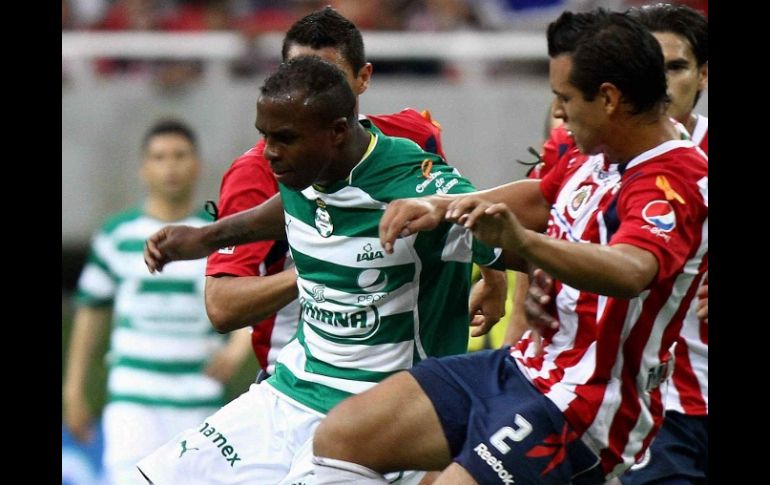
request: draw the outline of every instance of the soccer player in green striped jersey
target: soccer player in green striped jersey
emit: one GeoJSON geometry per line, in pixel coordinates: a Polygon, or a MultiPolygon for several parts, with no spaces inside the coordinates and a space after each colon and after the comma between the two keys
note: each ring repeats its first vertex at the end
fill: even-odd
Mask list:
{"type": "Polygon", "coordinates": [[[213,332],[204,307],[204,260],[184,262],[159,278],[148,277],[141,261],[145,238],[167,223],[178,222],[199,227],[212,221],[206,212],[194,210],[193,193],[200,169],[195,135],[187,125],[175,120],[163,120],[151,127],[144,138],[141,177],[149,192],[142,205],[110,217],[94,237],[90,255],[78,282],[77,295],[78,304],[67,359],[67,371],[63,386],[64,422],[77,440],[88,441],[92,434],[92,416],[86,396],[86,378],[97,345],[113,320],[108,359],[108,400],[102,419],[105,441],[104,466],[111,484],[137,483],[141,478],[135,467],[135,462],[185,428],[197,424],[222,404],[224,395],[222,382],[230,377],[250,351],[248,330],[233,332],[226,347],[223,337],[213,332]]]}
{"type": "MultiPolygon", "coordinates": [[[[320,419],[342,399],[370,388],[383,379],[430,356],[458,354],[466,351],[468,335],[468,299],[471,261],[489,265],[495,262],[500,252],[476,243],[465,228],[445,224],[433,231],[398,240],[393,254],[386,254],[378,240],[379,220],[388,203],[395,198],[441,193],[467,193],[476,189],[440,156],[424,151],[411,140],[386,136],[368,121],[355,118],[355,97],[341,70],[312,55],[290,60],[265,81],[258,101],[256,126],[265,138],[265,155],[280,185],[280,194],[248,212],[228,217],[206,228],[167,226],[149,239],[145,256],[150,270],[160,270],[171,259],[187,259],[248,240],[287,238],[296,265],[301,308],[297,336],[279,353],[275,374],[220,410],[201,425],[182,434],[138,464],[140,469],[153,483],[305,483],[311,471],[311,438],[320,419]],[[177,459],[181,443],[201,449],[177,459]]],[[[416,483],[422,474],[406,471],[398,483],[416,483]]]]}

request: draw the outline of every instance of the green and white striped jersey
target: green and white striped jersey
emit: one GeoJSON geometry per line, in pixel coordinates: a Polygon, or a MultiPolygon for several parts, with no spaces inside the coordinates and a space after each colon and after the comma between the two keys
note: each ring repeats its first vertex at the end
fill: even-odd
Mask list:
{"type": "MultiPolygon", "coordinates": [[[[217,407],[223,404],[223,385],[202,373],[208,360],[223,344],[223,337],[214,331],[207,317],[204,304],[204,275],[206,260],[180,261],[167,266],[161,274],[149,275],[142,257],[146,238],[169,223],[146,216],[141,209],[134,209],[116,215],[109,219],[93,238],[90,255],[78,282],[77,300],[79,304],[91,306],[113,305],[113,325],[108,356],[109,371],[108,388],[110,400],[135,402],[151,405],[185,407],[217,407]]],[[[211,222],[211,217],[203,211],[175,222],[198,227],[211,222]]]]}
{"type": "Polygon", "coordinates": [[[299,192],[280,186],[288,239],[297,270],[301,316],[296,337],[279,353],[275,374],[267,382],[280,392],[303,405],[323,413],[350,395],[362,392],[393,373],[409,368],[426,357],[458,354],[466,351],[468,338],[468,298],[472,260],[481,264],[492,264],[500,253],[474,241],[470,232],[460,226],[445,223],[435,230],[397,239],[392,255],[385,254],[378,239],[378,224],[386,206],[391,200],[441,193],[462,193],[474,191],[474,187],[440,157],[424,151],[412,140],[385,136],[366,119],[362,123],[372,133],[373,139],[364,157],[352,170],[348,178],[325,188],[313,186],[299,192]]]}

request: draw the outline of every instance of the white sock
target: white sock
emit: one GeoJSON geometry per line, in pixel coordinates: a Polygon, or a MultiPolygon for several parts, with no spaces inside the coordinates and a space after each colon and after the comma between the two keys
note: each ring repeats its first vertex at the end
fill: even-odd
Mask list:
{"type": "Polygon", "coordinates": [[[335,459],[313,456],[314,471],[316,479],[316,485],[382,485],[388,483],[382,475],[364,466],[350,462],[335,459]]]}

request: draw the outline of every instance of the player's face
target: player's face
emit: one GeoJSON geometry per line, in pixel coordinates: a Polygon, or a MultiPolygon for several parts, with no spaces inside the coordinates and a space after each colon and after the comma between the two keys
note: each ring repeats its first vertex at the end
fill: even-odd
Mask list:
{"type": "Polygon", "coordinates": [[[671,101],[667,111],[668,115],[685,124],[693,109],[697,93],[706,87],[707,83],[708,71],[707,62],[699,68],[692,47],[685,38],[670,32],[655,32],[653,34],[660,44],[664,58],[668,91],[671,101]]]}
{"type": "Polygon", "coordinates": [[[257,104],[257,117],[255,126],[265,139],[264,156],[268,161],[277,180],[291,189],[301,190],[314,183],[325,185],[335,180],[329,176],[334,167],[333,161],[336,154],[337,139],[331,125],[322,124],[304,103],[305,97],[300,93],[281,97],[259,97],[257,104]]]}
{"type": "Polygon", "coordinates": [[[304,55],[310,55],[319,57],[337,66],[344,73],[353,93],[357,96],[361,94],[367,89],[372,71],[371,64],[368,63],[356,73],[353,68],[338,49],[333,47],[326,47],[318,49],[314,49],[311,47],[292,43],[287,52],[286,61],[304,55]]]}
{"type": "Polygon", "coordinates": [[[593,101],[586,101],[581,93],[569,80],[572,64],[571,56],[561,55],[550,60],[549,67],[549,74],[552,90],[556,96],[552,106],[552,116],[563,121],[566,128],[571,132],[577,146],[581,152],[591,154],[601,151],[600,135],[606,118],[600,96],[596,96],[593,101]]]}
{"type": "Polygon", "coordinates": [[[141,175],[151,194],[165,199],[172,202],[177,201],[186,201],[191,195],[200,170],[200,163],[193,146],[187,138],[178,134],[161,134],[154,136],[149,140],[145,149],[141,175]]]}

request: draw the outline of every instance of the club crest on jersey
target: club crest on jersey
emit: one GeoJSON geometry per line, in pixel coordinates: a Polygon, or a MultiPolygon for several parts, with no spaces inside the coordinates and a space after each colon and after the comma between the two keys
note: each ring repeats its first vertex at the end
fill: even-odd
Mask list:
{"type": "Polygon", "coordinates": [[[592,190],[592,185],[585,185],[576,190],[567,206],[567,210],[569,214],[572,218],[576,218],[579,211],[589,198],[591,194],[592,190]]]}
{"type": "Polygon", "coordinates": [[[327,287],[323,284],[313,286],[311,290],[313,299],[317,302],[322,303],[326,301],[325,299],[324,292],[327,287]]]}
{"type": "Polygon", "coordinates": [[[367,261],[371,261],[377,259],[384,258],[383,251],[375,251],[371,243],[367,243],[363,248],[363,252],[357,254],[356,262],[367,261]]]}
{"type": "Polygon", "coordinates": [[[669,232],[675,228],[676,224],[676,217],[673,208],[669,202],[664,200],[656,200],[650,202],[643,208],[642,213],[644,220],[651,224],[660,231],[669,232]]]}
{"type": "Polygon", "coordinates": [[[329,213],[326,209],[326,204],[320,198],[316,200],[317,206],[315,213],[315,226],[317,230],[322,237],[327,238],[332,235],[333,229],[333,224],[329,213]]]}

